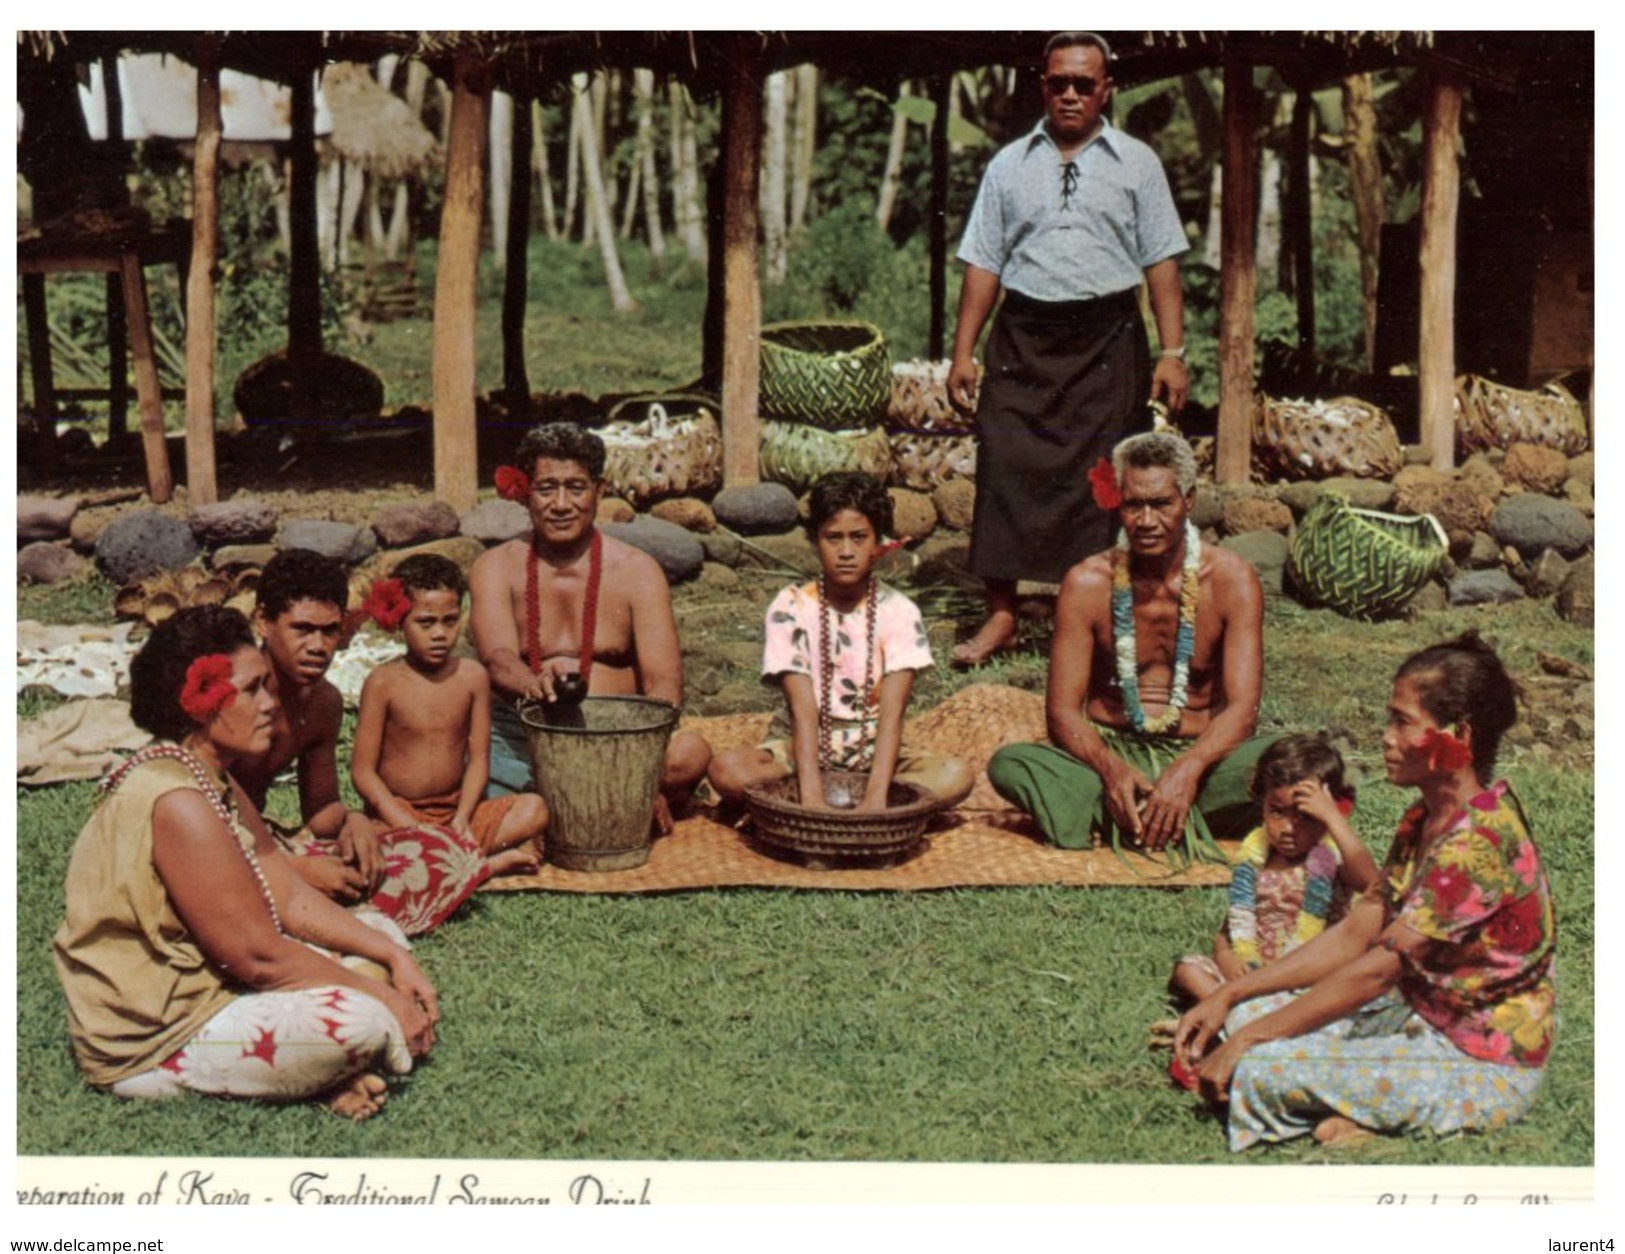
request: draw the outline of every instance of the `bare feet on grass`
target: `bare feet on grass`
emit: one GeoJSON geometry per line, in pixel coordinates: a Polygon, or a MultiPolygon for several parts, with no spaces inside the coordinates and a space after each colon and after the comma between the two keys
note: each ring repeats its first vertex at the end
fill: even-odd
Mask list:
{"type": "Polygon", "coordinates": [[[1315,1127],[1313,1135],[1316,1142],[1329,1148],[1347,1148],[1369,1141],[1375,1137],[1376,1133],[1341,1115],[1334,1115],[1323,1120],[1315,1127]]]}
{"type": "Polygon", "coordinates": [[[363,1073],[335,1089],[327,1098],[328,1109],[341,1117],[357,1122],[363,1121],[379,1113],[387,1101],[387,1084],[381,1076],[371,1073],[363,1073]]]}
{"type": "Polygon", "coordinates": [[[961,668],[973,668],[981,666],[996,654],[1015,647],[1018,632],[1015,614],[1012,610],[994,609],[979,630],[969,639],[955,646],[951,654],[952,665],[961,668]]]}

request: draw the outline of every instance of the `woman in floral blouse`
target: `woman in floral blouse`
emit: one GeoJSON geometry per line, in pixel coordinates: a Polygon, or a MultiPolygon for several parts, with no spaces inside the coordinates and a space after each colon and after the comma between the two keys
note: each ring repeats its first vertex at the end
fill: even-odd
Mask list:
{"type": "Polygon", "coordinates": [[[1396,675],[1381,746],[1389,782],[1418,789],[1419,798],[1404,815],[1381,875],[1343,921],[1285,958],[1220,987],[1182,1017],[1174,1040],[1179,1059],[1196,1070],[1204,1096],[1227,1105],[1231,1149],[1312,1133],[1326,1144],[1378,1132],[1425,1130],[1437,1133],[1497,1127],[1521,1117],[1535,1098],[1552,1041],[1554,924],[1549,888],[1520,803],[1492,768],[1502,736],[1516,719],[1516,687],[1491,648],[1471,632],[1407,658],[1396,675]]]}

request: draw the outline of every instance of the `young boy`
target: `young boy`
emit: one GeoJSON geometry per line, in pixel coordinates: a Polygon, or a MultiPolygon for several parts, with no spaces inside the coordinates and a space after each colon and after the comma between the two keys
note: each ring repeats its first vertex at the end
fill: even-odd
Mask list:
{"type": "Polygon", "coordinates": [[[544,800],[532,793],[511,794],[483,802],[488,777],[491,724],[490,682],[486,670],[477,661],[452,655],[460,634],[466,581],[458,565],[446,558],[428,554],[405,558],[376,590],[369,606],[382,626],[402,629],[407,655],[371,671],[362,689],[351,780],[366,802],[368,815],[391,829],[429,823],[441,824],[475,840],[494,874],[535,873],[540,862],[540,838],[549,817],[544,800]]]}
{"type": "Polygon", "coordinates": [[[940,755],[911,752],[901,745],[902,725],[916,670],[934,664],[919,610],[905,595],[881,585],[872,572],[893,521],[891,497],[873,476],[857,472],[837,472],[822,477],[812,488],[807,529],[823,568],[820,579],[784,588],[769,607],[765,627],[763,681],[780,685],[786,701],[761,747],[720,753],[712,761],[708,779],[725,801],[738,803],[749,786],[795,775],[802,805],[825,806],[823,771],[868,771],[869,777],[859,810],[882,810],[893,778],[921,785],[952,806],[968,796],[975,779],[966,763],[940,755]]]}

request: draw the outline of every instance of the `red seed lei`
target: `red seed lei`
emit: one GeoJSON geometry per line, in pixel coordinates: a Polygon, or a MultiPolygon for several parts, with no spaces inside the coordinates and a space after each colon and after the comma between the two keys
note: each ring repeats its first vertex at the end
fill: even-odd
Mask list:
{"type": "MultiPolygon", "coordinates": [[[[602,536],[595,528],[592,537],[589,552],[589,565],[583,610],[582,645],[579,655],[579,670],[584,688],[589,684],[594,657],[596,623],[602,571],[602,536]]],[[[540,674],[543,662],[540,634],[539,552],[533,538],[527,571],[526,602],[527,631],[526,660],[531,672],[540,674]]]]}
{"type": "MultiPolygon", "coordinates": [[[[824,581],[821,576],[817,585],[819,612],[819,645],[821,696],[819,703],[819,758],[821,771],[835,769],[835,757],[833,749],[833,677],[828,606],[824,581]]],[[[874,673],[876,658],[875,642],[878,581],[871,577],[866,598],[866,649],[864,665],[864,686],[859,724],[858,769],[869,770],[872,764],[871,726],[877,717],[872,711],[875,695],[876,678],[874,673]]]]}
{"type": "MultiPolygon", "coordinates": [[[[140,750],[102,780],[97,788],[101,794],[110,795],[136,767],[153,760],[168,759],[178,761],[192,773],[200,790],[209,801],[229,832],[235,835],[239,826],[229,786],[223,795],[207,767],[189,750],[177,743],[156,743],[140,750]]],[[[251,844],[245,844],[239,839],[233,841],[244,857],[256,879],[277,931],[283,933],[279,911],[259,860],[251,844]]]]}

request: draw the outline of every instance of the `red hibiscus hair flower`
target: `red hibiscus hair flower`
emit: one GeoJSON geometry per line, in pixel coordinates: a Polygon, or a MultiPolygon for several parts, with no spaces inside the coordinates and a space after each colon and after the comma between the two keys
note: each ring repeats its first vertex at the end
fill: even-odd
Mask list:
{"type": "Polygon", "coordinates": [[[362,613],[376,622],[387,631],[395,631],[410,611],[412,603],[399,579],[381,579],[373,582],[369,595],[362,607],[362,613]]]}
{"type": "Polygon", "coordinates": [[[1095,504],[1104,511],[1112,512],[1120,508],[1122,499],[1115,469],[1108,459],[1101,457],[1090,471],[1088,476],[1095,504]]]}
{"type": "Polygon", "coordinates": [[[512,466],[504,465],[497,468],[494,475],[495,487],[500,498],[518,503],[524,503],[530,494],[531,488],[530,476],[520,469],[512,466]]]}
{"type": "Polygon", "coordinates": [[[180,706],[187,716],[200,725],[205,725],[231,703],[238,691],[232,681],[233,665],[228,655],[216,653],[202,656],[194,660],[188,668],[180,697],[180,706]]]}
{"type": "Polygon", "coordinates": [[[1419,743],[1419,747],[1428,754],[1428,767],[1430,771],[1457,771],[1472,765],[1472,753],[1470,748],[1450,732],[1436,728],[1429,728],[1419,743]]]}

